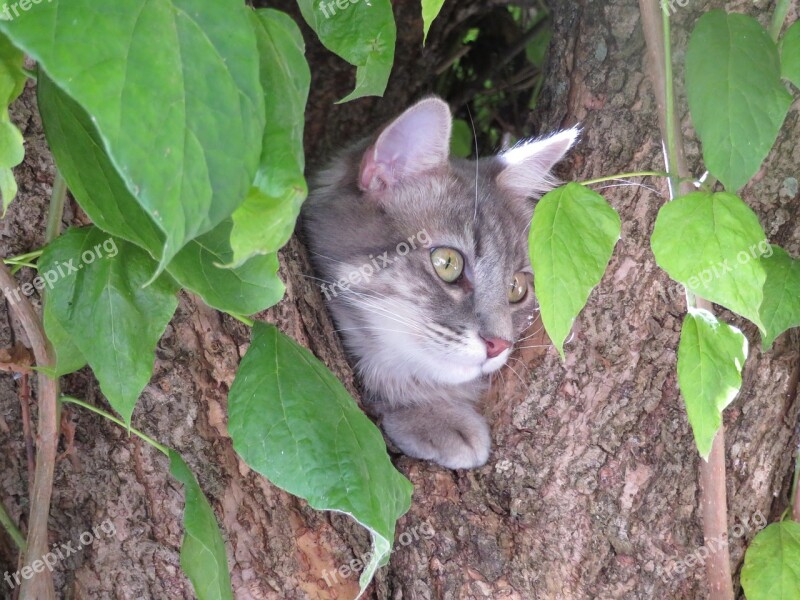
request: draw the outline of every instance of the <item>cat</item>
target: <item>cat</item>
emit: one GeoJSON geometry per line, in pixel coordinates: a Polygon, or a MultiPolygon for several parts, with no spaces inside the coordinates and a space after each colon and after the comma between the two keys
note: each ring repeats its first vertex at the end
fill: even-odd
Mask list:
{"type": "Polygon", "coordinates": [[[535,200],[557,184],[550,171],[576,141],[578,129],[567,129],[547,138],[524,142],[499,155],[474,161],[449,157],[452,116],[448,105],[436,96],[419,101],[373,135],[341,153],[311,181],[311,191],[303,209],[303,231],[327,304],[363,385],[365,406],[380,419],[385,433],[400,450],[410,457],[429,460],[451,469],[477,468],[487,462],[491,444],[489,426],[476,408],[488,385],[488,376],[504,366],[518,337],[532,324],[536,308],[528,252],[528,231],[535,200]]]}

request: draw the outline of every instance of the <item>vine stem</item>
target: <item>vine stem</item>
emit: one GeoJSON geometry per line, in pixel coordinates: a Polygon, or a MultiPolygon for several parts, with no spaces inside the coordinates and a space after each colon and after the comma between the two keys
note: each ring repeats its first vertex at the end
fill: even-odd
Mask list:
{"type": "Polygon", "coordinates": [[[55,238],[59,236],[61,231],[61,223],[63,215],[63,211],[66,198],[67,188],[66,181],[57,169],[54,181],[47,221],[45,237],[46,243],[52,242],[55,238]]]}
{"type": "Polygon", "coordinates": [[[151,438],[145,434],[131,427],[113,415],[86,402],[76,398],[68,396],[63,396],[59,399],[63,403],[75,404],[93,412],[111,421],[129,431],[169,457],[169,449],[151,438]]]}
{"type": "Polygon", "coordinates": [[[629,172],[582,181],[578,183],[585,186],[598,183],[632,177],[643,177],[647,176],[664,177],[669,177],[669,174],[665,172],[651,171],[643,171],[639,172],[629,172]]]}
{"type": "Polygon", "coordinates": [[[773,40],[773,41],[777,42],[790,5],[789,0],[777,0],[775,8],[769,29],[769,33],[773,40]]]}
{"type": "Polygon", "coordinates": [[[20,550],[25,553],[27,545],[23,535],[6,510],[4,506],[0,502],[0,523],[4,527],[20,550]]]}
{"type": "MultiPolygon", "coordinates": [[[[682,132],[676,118],[671,54],[669,10],[662,10],[659,0],[639,0],[644,33],[648,52],[649,74],[654,89],[659,110],[659,119],[669,180],[670,199],[691,191],[691,185],[683,178],[688,172],[683,147],[682,132]]],[[[701,459],[699,469],[704,540],[707,548],[714,548],[705,564],[707,582],[710,592],[709,600],[734,600],[734,595],[729,550],[727,542],[727,508],[724,442],[724,424],[716,434],[707,462],[701,459]]],[[[711,311],[713,307],[709,301],[686,292],[687,307],[696,307],[711,311]]]]}
{"type": "MultiPolygon", "coordinates": [[[[30,494],[30,513],[28,525],[27,546],[24,563],[28,565],[44,556],[49,549],[48,522],[58,438],[57,413],[58,383],[39,369],[37,373],[39,414],[37,428],[37,449],[33,488],[30,494]]],[[[32,347],[37,366],[48,367],[53,365],[52,350],[43,328],[41,321],[25,295],[19,292],[16,282],[6,266],[0,262],[0,286],[9,306],[17,315],[32,347]]],[[[20,597],[41,600],[56,600],[52,576],[47,569],[23,580],[20,590],[20,597]]]]}

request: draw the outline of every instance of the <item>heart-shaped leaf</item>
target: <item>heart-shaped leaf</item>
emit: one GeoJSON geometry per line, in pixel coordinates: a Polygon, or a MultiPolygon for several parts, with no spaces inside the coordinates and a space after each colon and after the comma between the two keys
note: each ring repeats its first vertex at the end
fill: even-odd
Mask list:
{"type": "Polygon", "coordinates": [[[563,344],[577,316],[585,305],[591,291],[601,280],[620,234],[620,220],[618,214],[599,194],[577,183],[570,183],[549,192],[537,203],[529,232],[530,258],[534,273],[534,284],[544,327],[563,359],[563,344]]]}
{"type": "Polygon", "coordinates": [[[712,313],[701,309],[690,308],[684,319],[678,351],[678,378],[680,390],[685,402],[688,417],[699,453],[706,460],[710,452],[714,438],[721,424],[721,412],[735,398],[741,386],[741,373],[748,351],[747,339],[739,330],[716,319],[712,313]]]}

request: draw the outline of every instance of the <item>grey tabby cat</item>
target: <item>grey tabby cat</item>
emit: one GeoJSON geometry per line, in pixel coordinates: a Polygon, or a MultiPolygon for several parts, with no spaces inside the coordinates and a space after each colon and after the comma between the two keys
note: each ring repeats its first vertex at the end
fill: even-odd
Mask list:
{"type": "Polygon", "coordinates": [[[451,469],[479,467],[488,460],[491,432],[476,407],[488,384],[488,375],[500,369],[509,357],[515,340],[531,325],[535,311],[527,233],[534,206],[533,200],[554,186],[551,170],[578,138],[576,128],[520,145],[502,154],[475,162],[448,157],[452,117],[447,103],[432,96],[417,103],[370,138],[341,153],[317,178],[304,210],[305,235],[331,311],[345,345],[362,380],[369,408],[380,417],[386,434],[406,455],[434,461],[451,469]]]}

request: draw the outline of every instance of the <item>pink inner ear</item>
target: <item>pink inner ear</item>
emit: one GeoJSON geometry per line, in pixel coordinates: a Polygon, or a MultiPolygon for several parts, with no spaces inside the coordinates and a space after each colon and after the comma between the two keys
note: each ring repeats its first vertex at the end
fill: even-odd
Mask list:
{"type": "Polygon", "coordinates": [[[385,189],[386,183],[381,176],[381,168],[375,159],[375,150],[374,145],[371,145],[364,154],[361,161],[359,179],[360,187],[364,190],[375,191],[385,189]]]}
{"type": "Polygon", "coordinates": [[[390,187],[404,178],[427,171],[446,162],[449,154],[451,116],[448,105],[438,98],[429,98],[418,103],[407,110],[383,130],[375,143],[367,149],[362,159],[359,176],[359,184],[363,190],[377,191],[390,187]]]}

